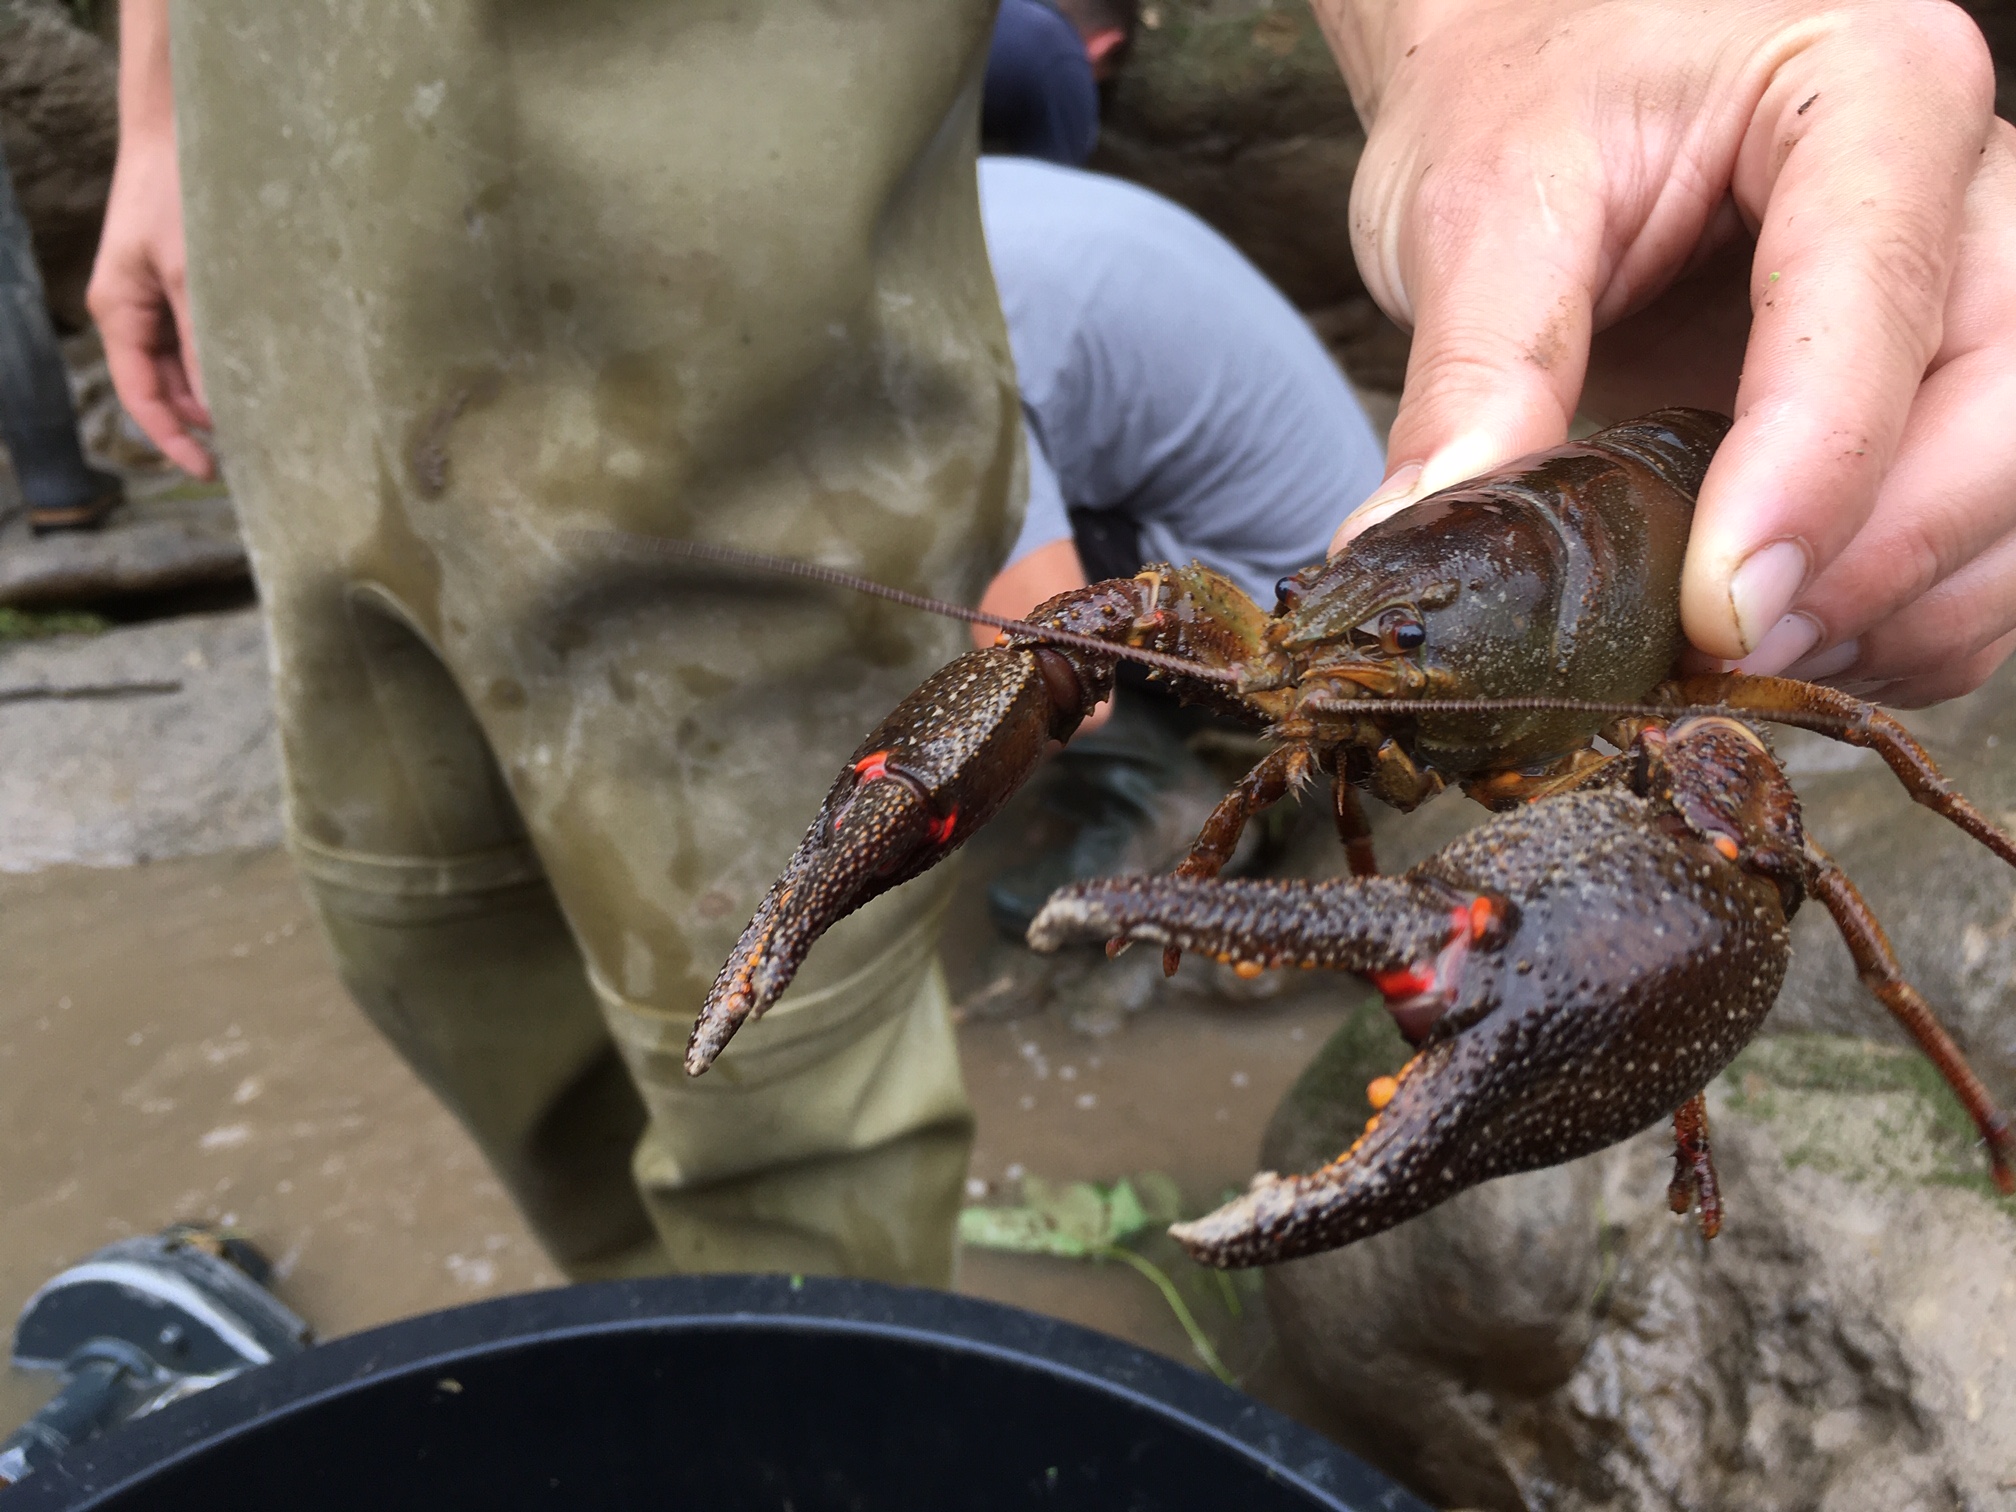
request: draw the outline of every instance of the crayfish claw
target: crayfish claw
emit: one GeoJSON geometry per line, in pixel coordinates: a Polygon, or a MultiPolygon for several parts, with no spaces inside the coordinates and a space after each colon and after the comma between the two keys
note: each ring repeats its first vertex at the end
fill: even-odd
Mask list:
{"type": "Polygon", "coordinates": [[[1168,1232],[1197,1262],[1222,1268],[1244,1267],[1288,1257],[1280,1248],[1283,1238],[1293,1232],[1308,1178],[1264,1172],[1254,1176],[1245,1193],[1198,1219],[1172,1225],[1168,1232]]]}
{"type": "Polygon", "coordinates": [[[1244,1194],[1199,1219],[1173,1225],[1168,1232],[1199,1263],[1227,1269],[1271,1264],[1343,1245],[1382,1231],[1441,1202],[1484,1175],[1473,1155],[1482,1129],[1459,1111],[1480,1083],[1481,1061],[1446,1041],[1415,1056],[1396,1078],[1396,1095],[1345,1153],[1314,1172],[1284,1176],[1266,1172],[1255,1177],[1244,1194]]]}
{"type": "Polygon", "coordinates": [[[814,944],[827,929],[877,896],[934,867],[990,819],[1035,769],[1049,741],[1069,734],[1086,708],[1111,690],[1111,668],[1083,667],[1048,649],[971,652],[934,673],[867,737],[842,769],[793,857],[760,904],[719,973],[696,1022],[685,1059],[689,1076],[704,1073],[742,1023],[761,1014],[783,993],[814,944]]]}
{"type": "Polygon", "coordinates": [[[860,785],[836,814],[824,809],[756,911],[718,975],[691,1032],[684,1064],[689,1077],[706,1072],[744,1021],[760,1016],[784,992],[813,945],[829,927],[893,885],[927,868],[936,858],[933,818],[927,805],[907,786],[893,781],[860,785]]]}
{"type": "Polygon", "coordinates": [[[1295,880],[1212,881],[1204,878],[1123,876],[1075,883],[1054,893],[1029,927],[1028,943],[1038,951],[1051,952],[1068,943],[1099,940],[1148,941],[1163,946],[1165,971],[1183,950],[1197,950],[1213,957],[1358,971],[1385,970],[1441,948],[1449,928],[1449,905],[1443,893],[1420,881],[1387,877],[1314,882],[1295,880]]]}

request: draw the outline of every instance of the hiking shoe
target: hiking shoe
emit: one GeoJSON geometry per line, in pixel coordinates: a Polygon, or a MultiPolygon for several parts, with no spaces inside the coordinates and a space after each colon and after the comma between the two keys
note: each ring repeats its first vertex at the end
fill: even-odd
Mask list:
{"type": "Polygon", "coordinates": [[[58,506],[34,506],[29,509],[29,525],[34,534],[41,535],[62,531],[97,530],[125,499],[123,481],[115,474],[92,468],[88,473],[94,489],[82,502],[58,506]]]}

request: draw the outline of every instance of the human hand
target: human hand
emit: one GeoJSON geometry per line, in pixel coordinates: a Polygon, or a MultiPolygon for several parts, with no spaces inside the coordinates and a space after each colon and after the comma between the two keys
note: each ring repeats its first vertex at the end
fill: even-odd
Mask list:
{"type": "Polygon", "coordinates": [[[121,13],[120,143],[99,247],[87,293],[87,304],[101,334],[112,382],[130,416],[173,463],[199,478],[215,476],[215,461],[196,432],[212,425],[197,367],[189,314],[179,173],[169,88],[165,8],[156,0],[128,0],[121,13]]]}
{"type": "MultiPolygon", "coordinates": [[[[995,575],[978,606],[989,613],[1009,618],[1021,619],[1038,605],[1063,592],[1088,586],[1089,579],[1073,540],[1067,537],[1038,547],[995,575]]],[[[1073,738],[1101,729],[1112,716],[1111,698],[1098,702],[1074,731],[1073,738]]],[[[976,647],[983,649],[994,644],[1000,633],[987,625],[970,626],[976,647]]]]}
{"type": "Polygon", "coordinates": [[[1705,658],[1826,679],[1901,704],[1932,702],[1976,687],[2016,646],[2016,264],[2016,130],[1992,117],[1993,72],[1980,34],[1958,8],[1932,0],[1684,4],[1670,0],[1315,0],[1371,131],[1352,194],[1353,245],[1371,293],[1416,335],[1385,486],[1340,530],[1337,544],[1416,497],[1562,439],[1578,405],[1605,422],[1672,402],[1726,409],[1737,418],[1702,488],[1681,591],[1684,627],[1705,658]]]}

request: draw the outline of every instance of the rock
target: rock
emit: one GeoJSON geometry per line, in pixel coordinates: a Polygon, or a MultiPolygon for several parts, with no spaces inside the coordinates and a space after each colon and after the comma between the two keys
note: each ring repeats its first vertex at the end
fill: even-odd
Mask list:
{"type": "Polygon", "coordinates": [[[1365,140],[1344,82],[1312,15],[1302,6],[1278,6],[1270,0],[1162,0],[1143,9],[1143,24],[1113,92],[1092,167],[1142,184],[1186,206],[1230,239],[1304,312],[1354,381],[1375,390],[1397,391],[1405,371],[1409,339],[1365,294],[1351,250],[1348,216],[1350,185],[1365,140]]]}
{"type": "Polygon", "coordinates": [[[87,324],[84,293],[95,254],[116,151],[116,58],[110,44],[73,23],[68,7],[54,0],[0,0],[0,134],[16,196],[29,223],[52,314],[60,327],[74,331],[87,324]]]}
{"type": "Polygon", "coordinates": [[[1363,292],[1350,253],[1347,197],[1364,137],[1333,57],[1307,9],[1254,0],[1160,0],[1146,8],[1131,53],[1114,89],[1093,167],[1138,181],[1192,209],[1238,245],[1299,307],[1329,307],[1363,292]]]}
{"type": "Polygon", "coordinates": [[[88,637],[67,637],[0,648],[0,858],[0,870],[25,871],[66,863],[116,867],[159,858],[277,844],[281,836],[281,802],[276,733],[268,692],[264,635],[257,610],[149,622],[88,637]]]}
{"type": "MultiPolygon", "coordinates": [[[[1498,1507],[1518,1505],[1493,1434],[1477,1422],[1478,1402],[1502,1393],[1521,1399],[1560,1387],[1569,1379],[1593,1331],[1586,1308],[1603,1268],[1588,1219],[1601,1191],[1601,1171],[1587,1161],[1477,1187],[1394,1231],[1339,1251],[1272,1268],[1263,1273],[1275,1335],[1287,1358],[1307,1376],[1335,1417],[1323,1425],[1342,1441],[1446,1505],[1498,1507]]],[[[1369,1115],[1366,1083],[1404,1063],[1408,1050],[1377,1001],[1368,1000],[1324,1046],[1278,1108],[1260,1152],[1263,1169],[1312,1170],[1351,1145],[1369,1115]]]]}
{"type": "Polygon", "coordinates": [[[134,594],[247,581],[250,566],[229,497],[215,485],[185,484],[150,493],[139,491],[97,531],[31,535],[23,512],[0,521],[0,604],[21,607],[93,603],[134,594]]]}
{"type": "MultiPolygon", "coordinates": [[[[1713,1244],[1665,1208],[1671,1136],[1659,1129],[1577,1164],[1493,1182],[1371,1241],[1269,1270],[1266,1296],[1280,1346],[1336,1415],[1334,1433],[1443,1505],[1578,1512],[1734,1507],[1770,1512],[1997,1507],[2016,1454],[2016,1218],[1991,1192],[1965,1119],[1915,1054],[1838,1036],[1784,1036],[1754,1045],[1711,1090],[1711,1122],[1729,1217],[1713,1244]]],[[[1374,1004],[1325,1047],[1276,1115],[1262,1157],[1271,1167],[1309,1168],[1349,1143],[1366,1115],[1363,1084],[1405,1054],[1374,1004]]]]}
{"type": "Polygon", "coordinates": [[[63,339],[62,344],[79,431],[87,458],[95,465],[118,471],[128,478],[130,492],[137,481],[143,492],[157,478],[187,479],[185,474],[170,464],[123,408],[113,387],[100,338],[95,325],[63,339]]]}

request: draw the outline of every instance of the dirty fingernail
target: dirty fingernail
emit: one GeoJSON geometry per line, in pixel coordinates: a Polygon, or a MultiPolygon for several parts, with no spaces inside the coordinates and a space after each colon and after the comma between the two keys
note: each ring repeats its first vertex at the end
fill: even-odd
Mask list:
{"type": "Polygon", "coordinates": [[[1795,662],[1785,668],[1783,676],[1810,681],[1816,681],[1835,676],[1849,669],[1860,658],[1859,640],[1853,639],[1795,662]]]}
{"type": "Polygon", "coordinates": [[[1730,579],[1729,597],[1739,636],[1748,654],[1758,651],[1766,635],[1780,623],[1806,578],[1811,562],[1805,545],[1797,540],[1781,540],[1759,549],[1742,562],[1730,579]]]}
{"type": "Polygon", "coordinates": [[[1773,675],[1808,656],[1820,639],[1821,626],[1807,614],[1784,614],[1742,660],[1735,664],[1732,670],[1753,675],[1773,675]]]}

